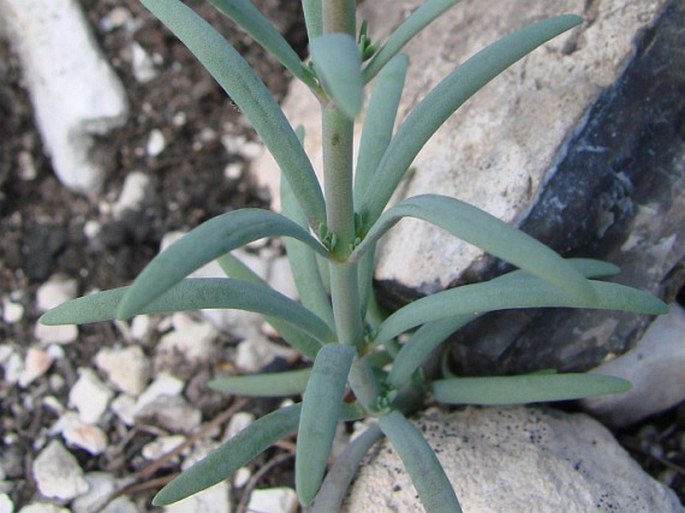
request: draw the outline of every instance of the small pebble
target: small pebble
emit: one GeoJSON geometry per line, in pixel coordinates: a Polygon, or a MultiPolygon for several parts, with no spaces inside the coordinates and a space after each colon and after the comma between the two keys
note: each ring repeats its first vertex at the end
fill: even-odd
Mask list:
{"type": "Polygon", "coordinates": [[[25,309],[23,305],[13,302],[6,298],[3,301],[3,321],[7,324],[13,324],[19,322],[23,318],[25,309]]]}
{"type": "Polygon", "coordinates": [[[0,346],[0,367],[2,367],[4,371],[4,381],[13,384],[17,383],[24,370],[24,364],[20,355],[8,344],[4,344],[0,346]]]}
{"type": "Polygon", "coordinates": [[[226,179],[235,181],[240,179],[243,173],[243,165],[237,162],[234,162],[227,165],[224,169],[224,176],[226,179]]]}
{"type": "Polygon", "coordinates": [[[146,191],[150,183],[150,178],[145,173],[137,171],[133,171],[128,173],[125,179],[119,196],[112,207],[112,211],[115,216],[120,216],[125,210],[138,210],[146,195],[146,191]]]}
{"type": "MultiPolygon", "coordinates": [[[[158,73],[153,59],[140,44],[134,41],[131,45],[132,59],[132,68],[133,74],[136,80],[141,83],[145,83],[155,79],[158,73]]],[[[154,156],[149,151],[148,152],[149,155],[154,156]]]]}
{"type": "Polygon", "coordinates": [[[34,335],[37,340],[44,344],[68,344],[77,340],[79,332],[76,325],[63,325],[49,326],[37,323],[34,328],[34,335]]]}
{"type": "Polygon", "coordinates": [[[298,501],[296,493],[293,489],[286,487],[278,487],[280,488],[260,489],[254,490],[251,495],[248,505],[248,511],[276,513],[296,513],[298,506],[298,501]]]}
{"type": "Polygon", "coordinates": [[[228,441],[246,428],[255,421],[255,417],[252,413],[246,412],[239,412],[232,416],[228,424],[224,437],[224,441],[228,441]]]}
{"type": "Polygon", "coordinates": [[[246,467],[240,467],[235,473],[233,477],[233,486],[237,488],[242,488],[248,482],[252,475],[252,472],[246,467]]]}
{"type": "Polygon", "coordinates": [[[114,394],[99,378],[95,372],[88,368],[79,368],[79,378],[70,391],[69,396],[69,404],[78,410],[80,419],[87,424],[97,424],[107,407],[114,394]]]}
{"type": "Polygon", "coordinates": [[[201,414],[200,410],[192,406],[182,396],[161,396],[136,411],[136,421],[152,424],[176,433],[190,433],[200,425],[201,421],[201,414]]]}
{"type": "Polygon", "coordinates": [[[155,379],[138,398],[136,406],[138,410],[162,396],[176,396],[180,395],[184,387],[184,382],[177,378],[165,372],[159,373],[155,379]]]}
{"type": "MultiPolygon", "coordinates": [[[[223,481],[207,489],[184,500],[164,508],[164,513],[230,513],[230,503],[229,499],[230,493],[230,487],[226,481],[223,481]]],[[[248,510],[252,513],[262,513],[258,510],[248,510]]],[[[273,513],[268,510],[263,510],[264,513],[273,513]]]]}
{"type": "Polygon", "coordinates": [[[84,476],[89,486],[88,492],[76,498],[71,505],[71,509],[73,513],[89,513],[100,512],[104,503],[116,489],[116,481],[113,475],[105,472],[90,472],[84,476]]]}
{"type": "Polygon", "coordinates": [[[115,7],[105,16],[100,21],[100,25],[102,29],[108,32],[122,27],[131,22],[132,16],[129,10],[123,7],[115,7]]]}
{"type": "Polygon", "coordinates": [[[24,367],[18,379],[18,383],[20,387],[25,388],[36,379],[46,373],[54,361],[54,358],[49,353],[38,348],[33,347],[28,349],[24,362],[24,367]]]}
{"type": "Polygon", "coordinates": [[[146,146],[146,152],[148,156],[153,157],[160,155],[165,148],[166,144],[166,140],[161,130],[157,129],[154,129],[150,132],[146,146]]]}
{"type": "Polygon", "coordinates": [[[38,490],[44,497],[62,500],[70,500],[88,491],[89,486],[84,477],[83,472],[76,459],[58,440],[53,440],[41,452],[33,462],[33,474],[38,490]]]}
{"type": "Polygon", "coordinates": [[[96,426],[84,423],[79,417],[79,415],[73,412],[68,412],[63,414],[51,430],[51,434],[60,433],[69,446],[77,447],[86,451],[92,455],[101,454],[106,449],[108,441],[106,435],[103,430],[96,426]]]}
{"type": "Polygon", "coordinates": [[[36,502],[23,507],[18,513],[72,513],[69,509],[61,507],[55,504],[43,502],[36,502]]]}
{"type": "Polygon", "coordinates": [[[77,293],[77,284],[76,280],[67,278],[61,275],[53,275],[48,281],[39,287],[36,293],[36,305],[39,311],[44,312],[76,297],[77,293]]]}
{"type": "Polygon", "coordinates": [[[0,513],[14,513],[14,504],[10,497],[5,493],[0,493],[0,513]]]}
{"type": "Polygon", "coordinates": [[[115,388],[119,391],[134,396],[141,394],[147,385],[150,373],[150,365],[148,359],[140,346],[135,345],[124,348],[103,348],[95,355],[95,363],[99,370],[103,372],[115,388]]]}
{"type": "Polygon", "coordinates": [[[135,424],[135,417],[137,410],[136,399],[125,394],[121,394],[114,399],[110,404],[110,408],[115,415],[127,426],[131,426],[135,424]]]}
{"type": "Polygon", "coordinates": [[[171,436],[166,436],[160,437],[142,447],[141,453],[145,459],[153,461],[172,451],[186,441],[186,437],[179,435],[173,435],[171,436]]]}

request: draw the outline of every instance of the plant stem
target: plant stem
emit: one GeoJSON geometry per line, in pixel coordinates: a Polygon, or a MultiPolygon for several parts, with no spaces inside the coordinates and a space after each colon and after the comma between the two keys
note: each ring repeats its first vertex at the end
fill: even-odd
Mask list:
{"type": "Polygon", "coordinates": [[[323,18],[323,25],[324,33],[346,33],[354,35],[355,29],[355,11],[356,9],[355,0],[326,0],[322,2],[323,6],[322,12],[323,18]]]}
{"type": "Polygon", "coordinates": [[[346,118],[333,103],[323,106],[323,145],[324,187],[327,206],[327,219],[329,232],[335,235],[336,240],[332,250],[334,258],[341,261],[346,259],[351,252],[351,246],[355,238],[353,192],[352,154],[353,142],[353,128],[352,121],[346,118]]]}

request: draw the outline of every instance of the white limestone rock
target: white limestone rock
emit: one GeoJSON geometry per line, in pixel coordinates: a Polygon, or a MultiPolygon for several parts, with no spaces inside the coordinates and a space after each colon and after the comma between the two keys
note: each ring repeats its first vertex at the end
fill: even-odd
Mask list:
{"type": "Polygon", "coordinates": [[[0,493],[0,513],[14,513],[14,504],[10,497],[5,493],[0,493]]]}
{"type": "Polygon", "coordinates": [[[23,507],[18,513],[71,513],[69,509],[64,507],[59,506],[55,504],[44,502],[35,502],[30,504],[23,507]]]}
{"type": "Polygon", "coordinates": [[[74,412],[65,412],[50,430],[50,434],[61,434],[69,446],[77,447],[86,451],[93,455],[101,454],[106,449],[108,441],[107,436],[104,431],[97,426],[83,422],[78,414],[74,412]]]}
{"type": "Polygon", "coordinates": [[[136,421],[158,426],[173,432],[190,433],[200,425],[202,416],[200,410],[192,406],[181,396],[163,396],[157,398],[143,407],[137,410],[135,417],[136,421]]]}
{"type": "Polygon", "coordinates": [[[22,371],[19,376],[18,383],[20,387],[25,388],[29,385],[36,379],[45,374],[51,366],[55,359],[56,358],[48,353],[48,352],[36,347],[29,348],[25,357],[22,371]]]}
{"type": "Polygon", "coordinates": [[[685,400],[685,310],[675,302],[667,315],[657,318],[650,326],[636,346],[627,353],[596,368],[591,372],[619,377],[629,381],[634,385],[631,390],[622,394],[616,394],[583,400],[583,404],[588,411],[615,427],[625,427],[653,414],[659,413],[685,400]]]}
{"type": "Polygon", "coordinates": [[[39,287],[36,293],[36,305],[39,311],[44,312],[51,309],[76,297],[78,286],[76,280],[68,278],[62,275],[57,274],[50,277],[50,279],[39,287]]]}
{"type": "Polygon", "coordinates": [[[19,303],[13,301],[9,298],[5,297],[2,301],[2,317],[4,322],[8,324],[13,324],[19,322],[23,317],[25,310],[23,305],[19,303]]]}
{"type": "Polygon", "coordinates": [[[78,497],[72,502],[71,507],[73,513],[92,513],[96,511],[101,511],[102,507],[109,497],[116,489],[116,481],[114,475],[104,472],[90,472],[84,476],[89,485],[88,492],[78,497]]]}
{"type": "Polygon", "coordinates": [[[125,210],[138,210],[145,197],[147,189],[150,183],[150,178],[145,173],[138,171],[131,171],[126,177],[122,186],[122,189],[116,201],[112,206],[112,212],[116,218],[122,214],[125,210]]]}
{"type": "Polygon", "coordinates": [[[87,492],[89,487],[82,470],[74,456],[57,440],[52,440],[40,453],[33,463],[33,475],[40,494],[47,498],[63,500],[70,500],[87,492]]]}
{"type": "MultiPolygon", "coordinates": [[[[679,513],[685,512],[673,491],[648,476],[615,440],[609,431],[596,421],[584,414],[566,414],[559,411],[520,407],[504,408],[470,408],[448,414],[437,410],[419,416],[417,423],[423,435],[428,439],[457,493],[463,510],[470,513],[498,513],[504,511],[562,511],[569,513],[632,511],[679,513]]],[[[385,442],[373,450],[370,461],[361,467],[347,500],[344,512],[384,513],[390,511],[423,512],[410,479],[396,453],[385,442]]]]}
{"type": "Polygon", "coordinates": [[[104,348],[99,351],[95,357],[95,363],[99,370],[103,372],[111,383],[118,391],[123,392],[132,396],[138,396],[143,392],[148,382],[150,375],[150,365],[149,360],[139,345],[133,345],[123,348],[104,348]]]}
{"type": "Polygon", "coordinates": [[[151,403],[159,397],[168,396],[179,396],[185,386],[183,381],[165,372],[160,372],[155,379],[138,398],[136,405],[136,410],[139,410],[146,405],[151,403]]]}
{"type": "Polygon", "coordinates": [[[172,324],[174,329],[162,337],[156,349],[155,362],[155,367],[166,370],[171,371],[180,366],[189,366],[193,367],[210,361],[215,354],[215,348],[213,343],[218,334],[216,328],[207,321],[196,320],[186,313],[182,312],[172,314],[172,324]]]}
{"type": "Polygon", "coordinates": [[[30,92],[40,133],[57,175],[64,185],[78,192],[95,193],[101,186],[108,163],[97,161],[93,156],[94,136],[101,136],[124,123],[128,113],[128,102],[121,82],[102,56],[79,4],[71,0],[53,0],[49,2],[38,0],[0,0],[0,10],[21,61],[28,88],[30,92]]]}
{"type": "MultiPolygon", "coordinates": [[[[271,513],[295,513],[298,509],[298,501],[296,493],[292,488],[286,487],[279,487],[277,488],[257,489],[252,492],[248,505],[248,511],[267,511],[271,513]]],[[[366,511],[364,508],[358,511],[366,511]]]]}
{"type": "MultiPolygon", "coordinates": [[[[198,512],[209,513],[231,513],[230,500],[231,489],[228,481],[224,480],[205,490],[186,499],[164,508],[164,513],[194,513],[198,512]]],[[[186,470],[209,454],[212,451],[218,447],[217,443],[207,440],[200,441],[194,447],[190,455],[183,461],[182,470],[186,470]]]]}
{"type": "Polygon", "coordinates": [[[40,323],[37,323],[34,328],[34,337],[41,343],[45,345],[54,344],[69,344],[75,341],[78,337],[79,332],[77,326],[72,324],[66,325],[44,325],[40,323]]]}
{"type": "MultiPolygon", "coordinates": [[[[405,197],[426,193],[436,193],[454,197],[473,204],[506,221],[516,223],[524,217],[555,170],[568,138],[583,126],[587,111],[603,90],[617,79],[635,51],[634,40],[636,34],[655,20],[668,0],[611,0],[600,2],[566,0],[554,2],[493,0],[486,7],[480,2],[461,2],[415,37],[404,49],[409,57],[410,67],[398,115],[400,121],[441,80],[467,58],[504,35],[540,19],[562,13],[578,13],[587,20],[583,25],[553,40],[504,72],[471,99],[435,134],[415,160],[398,196],[405,197]]],[[[405,219],[380,244],[377,256],[376,279],[395,282],[425,294],[440,290],[456,280],[483,252],[423,222],[405,219]]],[[[293,125],[304,125],[306,135],[305,146],[317,169],[321,168],[320,111],[317,101],[305,86],[294,80],[282,106],[293,125]]],[[[371,38],[383,41],[423,0],[381,0],[361,4],[360,17],[368,21],[371,38]]],[[[271,190],[273,206],[278,209],[278,181],[281,174],[266,151],[251,167],[259,184],[271,190]]]]}
{"type": "Polygon", "coordinates": [[[79,368],[79,378],[70,391],[69,396],[69,402],[70,406],[75,407],[78,411],[81,421],[87,424],[97,424],[101,417],[105,412],[109,403],[115,393],[106,386],[92,369],[86,368],[79,368]]]}

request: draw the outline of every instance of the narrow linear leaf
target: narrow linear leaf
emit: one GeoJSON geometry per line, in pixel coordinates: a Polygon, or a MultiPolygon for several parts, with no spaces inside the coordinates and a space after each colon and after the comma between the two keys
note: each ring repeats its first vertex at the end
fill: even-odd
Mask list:
{"type": "Polygon", "coordinates": [[[404,217],[414,217],[433,224],[497,257],[509,262],[564,289],[589,303],[594,299],[593,291],[583,276],[576,269],[550,248],[520,230],[477,208],[454,198],[436,195],[421,195],[402,201],[384,213],[373,226],[351,258],[355,258],[357,252],[365,252],[367,245],[372,244],[404,217]]]}
{"type": "Polygon", "coordinates": [[[355,171],[354,193],[355,203],[360,201],[391,140],[398,108],[404,86],[408,64],[408,57],[404,54],[399,54],[392,59],[379,75],[371,94],[366,112],[361,138],[359,144],[358,156],[355,171]]]}
{"type": "Polygon", "coordinates": [[[437,347],[441,344],[453,333],[479,316],[474,314],[467,314],[463,315],[456,315],[423,324],[402,347],[394,361],[388,379],[393,387],[398,388],[411,380],[412,374],[421,366],[437,347]]]}
{"type": "Polygon", "coordinates": [[[374,444],[382,438],[383,434],[378,425],[374,424],[348,444],[338,456],[325,478],[311,508],[308,513],[328,513],[340,511],[344,497],[364,457],[374,444]]]}
{"type": "Polygon", "coordinates": [[[386,42],[366,67],[363,74],[365,82],[369,82],[412,38],[428,25],[451,7],[457,4],[461,0],[427,0],[406,19],[392,34],[386,42]]]}
{"type": "Polygon", "coordinates": [[[293,371],[247,375],[231,376],[209,381],[207,386],[217,392],[254,397],[286,397],[304,393],[312,369],[302,369],[293,371]]]}
{"type": "Polygon", "coordinates": [[[436,401],[451,404],[502,405],[521,404],[539,402],[571,400],[602,395],[626,392],[631,388],[630,382],[619,378],[588,373],[566,373],[562,374],[532,374],[517,376],[456,378],[434,381],[433,391],[436,401]]]}
{"type": "Polygon", "coordinates": [[[382,430],[400,457],[411,478],[420,500],[427,512],[434,513],[458,513],[462,511],[455,492],[433,450],[417,428],[405,417],[399,411],[395,410],[387,415],[380,417],[378,422],[382,430]]]}
{"type": "Polygon", "coordinates": [[[310,42],[315,38],[320,36],[323,32],[322,3],[323,0],[302,0],[302,4],[308,38],[310,42]]]}
{"type": "Polygon", "coordinates": [[[564,15],[537,22],[499,40],[470,58],[449,75],[424,98],[406,118],[391,141],[364,197],[359,210],[366,227],[370,226],[381,214],[405,173],[420,150],[440,126],[467,100],[487,83],[511,65],[545,42],[583,21],[579,16],[564,15]]]}
{"type": "Polygon", "coordinates": [[[315,359],[310,378],[305,392],[298,432],[295,469],[296,490],[301,503],[306,506],[312,502],[322,482],[341,410],[341,402],[343,398],[349,370],[356,352],[352,346],[337,344],[329,344],[322,348],[315,359]]]}
{"type": "Polygon", "coordinates": [[[297,54],[273,25],[249,0],[209,0],[214,6],[248,33],[254,40],[275,57],[287,69],[296,77],[311,87],[315,87],[316,83],[310,73],[306,70],[297,54]]]}
{"type": "MultiPolygon", "coordinates": [[[[465,314],[452,316],[423,324],[410,338],[403,346],[395,358],[388,379],[392,386],[398,388],[409,381],[412,375],[438,346],[442,343],[453,333],[478,317],[478,314],[465,314]]],[[[616,274],[619,270],[617,266],[606,262],[588,259],[568,259],[567,262],[574,266],[581,274],[587,278],[605,276],[616,274]]],[[[491,280],[505,287],[511,280],[525,280],[531,278],[530,274],[524,271],[514,271],[491,280]]]]}
{"type": "Polygon", "coordinates": [[[589,282],[598,300],[587,302],[540,279],[532,277],[528,280],[512,279],[506,286],[493,280],[483,283],[468,285],[445,291],[417,300],[392,314],[381,324],[376,340],[381,342],[392,338],[414,327],[424,323],[453,316],[480,314],[491,311],[519,308],[563,307],[618,310],[653,315],[660,315],[666,313],[668,309],[667,305],[649,293],[619,284],[594,281],[589,282]]]}
{"type": "MultiPolygon", "coordinates": [[[[334,326],[333,313],[330,300],[323,282],[317,261],[317,254],[308,246],[293,239],[285,239],[285,245],[290,267],[302,304],[326,321],[330,326],[334,326]]],[[[287,180],[282,180],[280,189],[282,210],[284,215],[291,219],[301,226],[306,227],[306,219],[302,211],[297,203],[287,180]]]]}
{"type": "Polygon", "coordinates": [[[273,97],[251,67],[229,43],[209,24],[188,7],[178,0],[140,0],[143,4],[169,28],[191,51],[228,94],[249,120],[264,142],[292,186],[311,226],[317,227],[326,221],[325,206],[322,192],[311,163],[287,119],[273,97]]]}
{"type": "Polygon", "coordinates": [[[310,42],[311,57],[317,74],[325,91],[343,113],[350,119],[354,120],[361,110],[362,104],[362,90],[363,86],[361,74],[361,58],[357,44],[351,35],[342,33],[331,33],[317,37],[310,42]]]}
{"type": "Polygon", "coordinates": [[[240,246],[263,237],[278,236],[289,236],[301,240],[323,255],[327,254],[323,246],[301,227],[285,217],[266,210],[256,209],[243,209],[223,214],[209,220],[195,228],[155,257],[138,276],[120,303],[117,316],[122,319],[130,317],[140,312],[146,305],[189,274],[209,262],[240,246]]]}
{"type": "MultiPolygon", "coordinates": [[[[235,279],[225,278],[198,278],[183,280],[144,306],[138,313],[162,313],[178,311],[205,309],[240,309],[279,319],[294,328],[310,335],[314,339],[311,343],[315,347],[305,348],[310,352],[316,353],[323,343],[334,341],[335,335],[325,322],[303,306],[270,288],[235,279]]],[[[41,322],[48,325],[65,324],[83,324],[111,320],[115,320],[120,303],[130,290],[130,287],[122,287],[85,296],[65,303],[44,314],[41,318],[41,322]]]]}
{"type": "Polygon", "coordinates": [[[257,420],[220,447],[177,477],[158,492],[152,501],[154,506],[165,506],[179,501],[222,481],[281,439],[292,433],[296,430],[300,418],[301,404],[296,404],[272,412],[257,420]]]}
{"type": "MultiPolygon", "coordinates": [[[[289,345],[305,356],[313,360],[321,346],[321,342],[303,331],[278,318],[265,315],[264,320],[270,324],[289,345]]],[[[251,283],[269,288],[269,284],[259,276],[237,257],[230,253],[226,253],[216,260],[228,277],[239,279],[251,283]]],[[[318,315],[317,311],[309,310],[318,315]]]]}

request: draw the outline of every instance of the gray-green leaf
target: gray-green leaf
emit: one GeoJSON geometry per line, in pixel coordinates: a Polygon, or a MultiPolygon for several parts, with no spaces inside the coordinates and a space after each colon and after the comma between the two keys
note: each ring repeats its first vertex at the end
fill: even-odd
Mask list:
{"type": "Polygon", "coordinates": [[[366,237],[353,253],[352,258],[355,258],[383,235],[403,217],[412,217],[424,220],[446,230],[453,235],[558,286],[589,303],[594,299],[593,291],[583,276],[572,266],[550,248],[516,228],[477,208],[454,198],[436,195],[421,195],[404,200],[384,213],[372,227],[366,237]]]}
{"type": "MultiPolygon", "coordinates": [[[[429,355],[450,335],[479,316],[477,313],[451,316],[424,324],[418,329],[402,347],[394,359],[391,371],[388,377],[389,382],[397,388],[408,382],[415,370],[420,367],[429,355]]],[[[582,275],[588,278],[613,275],[619,271],[619,267],[606,262],[588,259],[568,259],[567,262],[574,266],[582,275]]],[[[508,282],[533,278],[530,274],[524,271],[514,271],[491,280],[506,288],[508,282]]]]}
{"type": "Polygon", "coordinates": [[[458,513],[462,511],[454,490],[433,450],[416,427],[398,411],[394,410],[390,413],[379,418],[379,424],[382,430],[400,457],[411,478],[420,500],[427,512],[434,513],[458,513]]]}
{"type": "MultiPolygon", "coordinates": [[[[167,290],[143,307],[139,313],[164,313],[176,311],[223,308],[249,311],[279,319],[296,329],[305,333],[314,338],[304,350],[309,354],[316,354],[322,344],[333,341],[336,336],[325,322],[303,306],[270,288],[236,279],[212,278],[185,279],[167,290]]],[[[41,318],[41,322],[48,325],[63,324],[82,324],[116,319],[118,306],[131,287],[122,287],[88,295],[65,303],[44,314],[41,318]]]]}
{"type": "Polygon", "coordinates": [[[357,44],[351,35],[342,33],[331,33],[317,37],[310,42],[311,57],[317,74],[325,91],[347,118],[354,120],[362,108],[362,91],[363,85],[361,73],[361,58],[357,44]]]}
{"type": "Polygon", "coordinates": [[[218,483],[249,462],[262,452],[278,441],[296,430],[300,417],[301,405],[297,404],[274,411],[256,421],[220,447],[177,477],[158,492],[153,501],[153,505],[160,506],[172,504],[210,487],[218,483]]]}
{"type": "Polygon", "coordinates": [[[363,218],[366,227],[370,226],[381,214],[405,173],[418,153],[428,140],[450,115],[456,111],[461,105],[486,84],[511,65],[543,43],[578,24],[583,20],[577,16],[564,15],[537,22],[497,41],[467,60],[439,84],[415,107],[402,124],[393,138],[363,199],[359,211],[363,218]]]}
{"type": "Polygon", "coordinates": [[[499,405],[506,405],[553,401],[571,400],[602,395],[626,392],[631,388],[630,382],[619,378],[590,373],[536,374],[501,377],[469,377],[440,380],[433,382],[433,393],[437,401],[450,404],[499,405]]]}
{"type": "Polygon", "coordinates": [[[388,340],[414,327],[427,322],[458,315],[482,314],[490,311],[519,308],[567,307],[574,308],[608,309],[655,315],[665,314],[668,309],[667,305],[649,293],[622,285],[597,281],[589,282],[598,300],[588,302],[540,279],[531,278],[530,280],[514,280],[505,287],[495,281],[464,286],[442,292],[417,300],[402,308],[387,318],[380,327],[377,337],[378,341],[388,340]]]}
{"type": "Polygon", "coordinates": [[[316,85],[311,75],[303,65],[298,55],[268,19],[248,0],[209,0],[213,5],[248,33],[252,38],[281,62],[281,64],[303,82],[311,87],[316,85]]]}
{"type": "Polygon", "coordinates": [[[138,276],[121,301],[117,315],[121,319],[132,317],[141,311],[146,305],[189,274],[209,262],[238,247],[263,237],[278,236],[289,236],[301,240],[323,255],[327,255],[326,250],[308,232],[292,221],[278,214],[266,210],[256,209],[243,209],[220,215],[207,221],[194,229],[155,257],[138,276]]]}
{"type": "Polygon", "coordinates": [[[461,0],[427,0],[410,15],[392,34],[364,70],[364,76],[365,82],[369,82],[410,40],[424,28],[448,9],[459,2],[461,0]]]}
{"type": "Polygon", "coordinates": [[[356,352],[352,346],[337,344],[330,344],[323,347],[317,355],[305,393],[298,432],[295,471],[296,490],[301,503],[306,506],[310,504],[320,487],[327,464],[341,410],[341,402],[343,398],[349,370],[356,352]]]}
{"type": "Polygon", "coordinates": [[[286,397],[303,393],[305,389],[311,373],[311,369],[300,370],[272,373],[264,373],[248,375],[229,376],[209,381],[207,385],[210,389],[224,393],[254,397],[286,397]]]}

